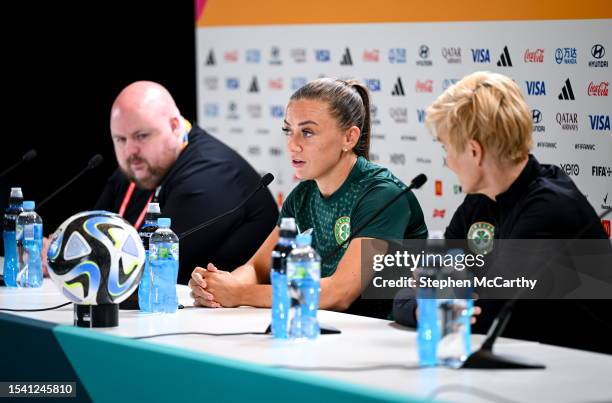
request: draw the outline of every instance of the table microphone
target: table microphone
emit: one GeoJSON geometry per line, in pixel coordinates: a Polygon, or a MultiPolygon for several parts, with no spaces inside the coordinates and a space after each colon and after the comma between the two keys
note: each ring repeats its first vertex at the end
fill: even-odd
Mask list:
{"type": "Polygon", "coordinates": [[[44,200],[37,204],[37,210],[41,208],[45,204],[59,193],[71,184],[88,171],[93,169],[100,165],[103,160],[102,154],[96,154],[88,161],[87,166],[71,179],[66,183],[44,199],[44,200]]]}
{"type": "Polygon", "coordinates": [[[179,235],[179,239],[181,240],[196,232],[217,222],[223,218],[234,213],[242,207],[257,193],[262,189],[267,187],[274,179],[274,176],[270,173],[266,173],[260,180],[258,186],[240,203],[235,207],[223,213],[184,232],[179,235]]]}
{"type": "Polygon", "coordinates": [[[28,162],[34,159],[37,155],[37,151],[35,149],[31,149],[25,153],[22,157],[21,160],[6,169],[1,173],[0,174],[0,178],[5,176],[12,171],[22,164],[26,162],[28,162]]]}
{"type": "Polygon", "coordinates": [[[354,231],[351,231],[351,235],[343,242],[322,258],[321,262],[324,262],[336,255],[342,248],[358,235],[360,231],[361,231],[374,220],[392,204],[401,197],[413,189],[418,189],[426,183],[428,177],[422,173],[413,178],[413,179],[408,187],[403,190],[391,199],[371,216],[367,221],[354,231]]]}

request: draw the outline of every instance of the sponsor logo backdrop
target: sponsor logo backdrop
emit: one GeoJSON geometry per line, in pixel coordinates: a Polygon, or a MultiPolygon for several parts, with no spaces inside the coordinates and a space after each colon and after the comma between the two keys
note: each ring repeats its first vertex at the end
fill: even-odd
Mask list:
{"type": "Polygon", "coordinates": [[[234,148],[261,172],[271,172],[277,177],[270,187],[280,203],[296,184],[287,154],[281,127],[287,101],[293,92],[308,81],[323,76],[358,79],[370,89],[373,111],[372,160],[387,167],[406,182],[419,173],[426,172],[430,181],[416,193],[431,231],[443,231],[464,196],[457,180],[445,164],[443,151],[424,127],[425,109],[445,89],[467,74],[480,70],[496,71],[512,77],[521,88],[532,111],[534,126],[534,153],[541,162],[558,165],[572,178],[599,214],[612,199],[612,132],[610,126],[612,101],[607,91],[612,77],[608,62],[612,56],[612,20],[592,20],[463,22],[369,24],[274,25],[210,27],[200,25],[197,29],[198,120],[201,126],[234,148]]]}

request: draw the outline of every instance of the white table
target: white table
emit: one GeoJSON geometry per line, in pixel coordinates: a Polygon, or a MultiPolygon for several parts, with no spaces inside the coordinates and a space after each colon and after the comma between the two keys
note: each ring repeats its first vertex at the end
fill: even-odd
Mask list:
{"type": "MultiPolygon", "coordinates": [[[[495,351],[520,356],[543,363],[548,367],[544,370],[455,370],[443,368],[414,369],[406,368],[377,369],[355,372],[339,370],[343,368],[356,368],[382,365],[415,366],[417,362],[416,333],[388,321],[320,310],[319,321],[341,328],[341,335],[325,335],[314,341],[277,341],[268,336],[254,335],[223,337],[185,335],[147,339],[138,342],[175,346],[180,348],[268,366],[336,367],[308,372],[320,376],[416,397],[426,397],[441,387],[445,390],[436,397],[448,401],[488,401],[456,389],[474,387],[514,401],[548,401],[553,402],[612,401],[612,356],[509,339],[498,339],[495,351]]],[[[119,336],[130,337],[173,332],[263,332],[269,323],[270,310],[244,307],[233,309],[210,309],[190,307],[187,287],[179,286],[179,298],[186,307],[175,314],[147,314],[136,311],[121,311],[119,327],[92,331],[119,336]]],[[[66,301],[49,280],[45,280],[42,289],[14,289],[0,288],[0,308],[46,307],[56,305],[66,301]]],[[[64,325],[72,325],[73,309],[68,306],[54,311],[14,314],[64,325]]],[[[483,337],[477,336],[473,341],[475,347],[483,337]]]]}

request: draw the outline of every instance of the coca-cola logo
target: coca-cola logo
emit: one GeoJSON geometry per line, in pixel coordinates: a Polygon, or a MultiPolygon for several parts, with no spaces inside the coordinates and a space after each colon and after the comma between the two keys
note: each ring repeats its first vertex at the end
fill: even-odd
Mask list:
{"type": "Polygon", "coordinates": [[[532,51],[528,49],[525,51],[524,56],[524,62],[527,63],[543,63],[544,61],[544,49],[540,48],[532,51]]]}
{"type": "Polygon", "coordinates": [[[591,81],[588,87],[588,91],[587,91],[589,96],[608,96],[608,90],[609,82],[602,81],[601,83],[597,84],[591,81]]]}
{"type": "Polygon", "coordinates": [[[433,80],[429,80],[423,81],[417,80],[416,83],[416,87],[415,85],[416,92],[423,92],[432,93],[433,91],[433,80]]]}

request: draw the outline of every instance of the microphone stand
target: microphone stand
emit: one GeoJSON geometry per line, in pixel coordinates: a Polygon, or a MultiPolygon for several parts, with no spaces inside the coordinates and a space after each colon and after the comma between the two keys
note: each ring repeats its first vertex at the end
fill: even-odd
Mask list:
{"type": "Polygon", "coordinates": [[[82,176],[83,175],[90,170],[94,169],[96,167],[101,163],[103,159],[100,154],[96,154],[95,156],[90,159],[86,168],[80,172],[70,180],[47,197],[37,205],[37,211],[50,200],[59,193],[82,176]]]}
{"type": "Polygon", "coordinates": [[[262,177],[259,183],[257,188],[250,194],[240,203],[232,209],[224,213],[194,227],[184,232],[179,235],[179,239],[181,240],[196,232],[217,222],[223,218],[233,213],[241,208],[258,192],[269,185],[273,181],[274,177],[271,173],[268,173],[262,177]]]}
{"type": "Polygon", "coordinates": [[[545,369],[545,365],[528,361],[521,358],[493,353],[493,346],[496,340],[505,328],[511,316],[512,311],[518,299],[516,298],[506,302],[502,308],[499,315],[495,319],[488,332],[487,337],[479,349],[468,356],[460,368],[464,369],[545,369]]]}
{"type": "Polygon", "coordinates": [[[28,162],[35,158],[37,154],[36,150],[32,149],[30,150],[24,154],[20,160],[4,170],[4,171],[0,173],[0,178],[2,178],[22,164],[26,162],[28,162]]]}

